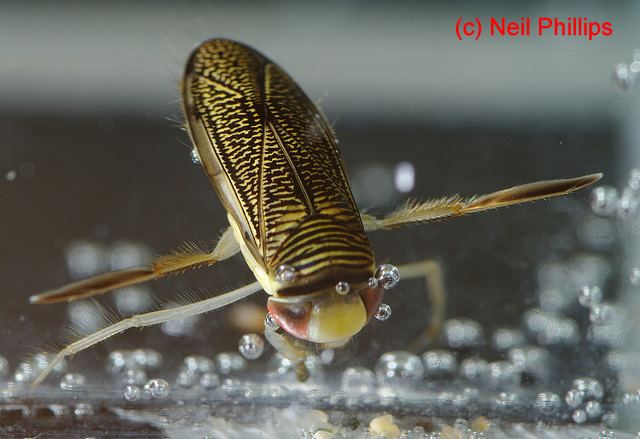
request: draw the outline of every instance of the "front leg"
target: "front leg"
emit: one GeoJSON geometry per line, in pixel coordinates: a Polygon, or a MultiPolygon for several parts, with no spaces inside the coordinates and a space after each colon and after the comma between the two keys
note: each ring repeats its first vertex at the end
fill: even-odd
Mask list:
{"type": "Polygon", "coordinates": [[[305,382],[309,377],[309,372],[304,362],[308,355],[312,353],[310,346],[304,344],[303,342],[287,333],[275,323],[270,323],[267,316],[265,323],[265,328],[264,335],[267,340],[276,350],[279,353],[293,363],[297,379],[301,382],[305,382]]]}

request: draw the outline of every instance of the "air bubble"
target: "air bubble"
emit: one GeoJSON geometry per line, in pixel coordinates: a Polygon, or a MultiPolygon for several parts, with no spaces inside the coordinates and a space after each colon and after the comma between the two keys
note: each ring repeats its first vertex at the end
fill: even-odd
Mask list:
{"type": "Polygon", "coordinates": [[[164,399],[168,397],[170,393],[170,388],[169,384],[166,380],[159,378],[155,378],[149,380],[144,387],[145,392],[150,394],[153,398],[160,399],[164,399]]]}
{"type": "Polygon", "coordinates": [[[414,384],[424,376],[424,367],[422,362],[419,357],[408,352],[402,351],[395,351],[383,354],[376,363],[375,374],[379,383],[388,385],[401,384],[414,384]]]}
{"type": "Polygon", "coordinates": [[[628,187],[634,191],[636,191],[640,190],[640,168],[635,168],[631,170],[629,174],[628,187]]]}
{"type": "Polygon", "coordinates": [[[115,271],[148,265],[152,259],[152,251],[146,246],[139,243],[127,241],[121,241],[113,244],[110,253],[110,269],[115,271]]]}
{"type": "Polygon", "coordinates": [[[213,361],[208,358],[204,356],[196,355],[192,355],[184,358],[183,363],[183,368],[191,373],[201,374],[214,371],[214,365],[213,361]]]}
{"type": "Polygon", "coordinates": [[[345,282],[341,281],[336,284],[335,289],[336,292],[341,295],[345,295],[348,294],[350,290],[350,286],[348,282],[345,282]]]}
{"type": "Polygon", "coordinates": [[[451,352],[444,350],[431,350],[426,352],[422,355],[422,359],[425,366],[425,375],[432,378],[452,377],[457,372],[457,362],[455,357],[451,352]]]}
{"type": "Polygon", "coordinates": [[[597,380],[593,378],[587,377],[582,377],[574,380],[572,384],[572,388],[577,390],[581,392],[587,399],[592,398],[598,400],[602,399],[604,394],[604,390],[602,384],[597,380]]]}
{"type": "Polygon", "coordinates": [[[603,296],[602,291],[599,286],[595,285],[586,285],[581,288],[578,294],[578,300],[581,305],[588,308],[600,302],[601,302],[603,296]]]}
{"type": "Polygon", "coordinates": [[[631,273],[629,277],[630,283],[636,286],[640,285],[640,267],[636,267],[632,268],[631,273]]]}
{"type": "Polygon", "coordinates": [[[25,383],[33,381],[36,377],[38,372],[32,363],[28,362],[21,362],[17,366],[13,376],[14,380],[18,383],[25,383]]]}
{"type": "Polygon", "coordinates": [[[130,401],[136,401],[140,399],[141,395],[141,388],[135,385],[127,385],[123,393],[125,400],[130,401]]]}
{"type": "Polygon", "coordinates": [[[623,405],[636,405],[640,404],[640,395],[637,393],[624,393],[621,399],[623,405]]]}
{"type": "Polygon", "coordinates": [[[17,172],[14,170],[9,170],[5,175],[6,180],[9,181],[14,181],[17,176],[17,172]]]}
{"type": "Polygon", "coordinates": [[[77,417],[86,417],[91,416],[94,414],[94,410],[92,405],[85,403],[80,403],[75,406],[74,411],[74,415],[77,417]]]}
{"type": "Polygon", "coordinates": [[[634,190],[630,188],[625,188],[621,197],[618,202],[617,210],[617,214],[620,219],[624,221],[630,222],[636,219],[639,212],[638,207],[638,198],[637,198],[634,190]]]}
{"type": "Polygon", "coordinates": [[[572,408],[576,408],[583,403],[583,394],[580,390],[574,389],[570,389],[565,396],[565,401],[568,407],[572,408]]]}
{"type": "Polygon", "coordinates": [[[589,317],[590,321],[595,325],[603,325],[610,322],[614,319],[616,315],[616,311],[613,305],[606,303],[597,303],[592,306],[590,310],[589,317]]]}
{"type": "MultiPolygon", "coordinates": [[[[51,361],[53,361],[55,354],[42,352],[34,355],[32,362],[33,366],[40,372],[45,370],[49,365],[51,361]]],[[[52,373],[60,373],[65,372],[68,366],[68,363],[66,359],[63,359],[54,366],[52,373]]]]}
{"type": "Polygon", "coordinates": [[[152,369],[156,369],[161,366],[162,360],[162,355],[158,352],[152,349],[137,349],[132,352],[132,357],[136,364],[142,368],[147,370],[152,369]]]}
{"type": "Polygon", "coordinates": [[[278,330],[279,326],[272,314],[268,313],[267,313],[265,317],[265,328],[269,328],[273,330],[278,330]]]}
{"type": "Polygon", "coordinates": [[[191,151],[190,156],[192,163],[196,164],[200,164],[201,162],[200,156],[198,150],[195,148],[194,147],[191,151]]]}
{"type": "Polygon", "coordinates": [[[10,372],[10,366],[8,360],[0,355],[0,380],[3,380],[7,378],[10,372]]]}
{"type": "Polygon", "coordinates": [[[495,402],[496,408],[502,409],[506,410],[511,409],[520,404],[520,398],[517,393],[509,392],[502,392],[496,396],[495,402]]]}
{"type": "Polygon", "coordinates": [[[538,343],[544,345],[567,344],[575,344],[578,340],[579,336],[577,323],[573,319],[564,318],[555,314],[535,309],[532,309],[525,312],[524,319],[525,326],[538,343]]]}
{"type": "Polygon", "coordinates": [[[414,165],[410,162],[405,161],[398,164],[395,169],[394,174],[395,187],[399,192],[404,193],[410,192],[414,188],[415,182],[415,169],[414,165]]]}
{"type": "Polygon", "coordinates": [[[585,411],[589,418],[589,419],[594,420],[598,420],[602,414],[602,410],[600,402],[596,401],[588,401],[586,405],[585,406],[585,411]]]}
{"type": "Polygon", "coordinates": [[[400,280],[400,274],[398,269],[396,266],[389,264],[383,264],[376,270],[375,277],[377,278],[378,282],[385,290],[394,288],[398,284],[400,280]]]}
{"type": "Polygon", "coordinates": [[[246,368],[246,360],[240,355],[236,353],[232,352],[222,353],[216,356],[216,363],[217,369],[220,374],[225,375],[243,370],[246,368]]]}
{"type": "Polygon", "coordinates": [[[454,348],[476,347],[482,345],[484,342],[484,333],[482,328],[478,322],[474,320],[466,318],[461,318],[459,319],[451,319],[446,321],[443,326],[443,342],[448,346],[454,348]]]}
{"type": "Polygon", "coordinates": [[[117,350],[111,352],[108,357],[107,360],[106,368],[108,372],[115,375],[126,369],[136,367],[136,363],[131,352],[123,350],[117,350]]]}
{"type": "Polygon", "coordinates": [[[66,373],[62,378],[59,385],[60,389],[65,390],[73,390],[84,387],[86,383],[86,378],[82,375],[78,373],[66,373]]]}
{"type": "Polygon", "coordinates": [[[370,277],[367,283],[369,288],[377,288],[378,286],[378,279],[375,277],[370,277]]]}
{"type": "Polygon", "coordinates": [[[250,333],[242,336],[239,341],[239,350],[242,355],[246,358],[250,360],[254,360],[260,357],[264,351],[264,340],[258,335],[254,333],[250,333]]]}
{"type": "Polygon", "coordinates": [[[186,388],[191,388],[195,383],[197,378],[196,374],[195,374],[190,371],[186,370],[180,370],[176,378],[176,384],[181,387],[186,388]]]}
{"type": "Polygon", "coordinates": [[[561,401],[560,396],[555,393],[545,392],[540,392],[536,397],[534,403],[534,407],[540,412],[548,415],[553,414],[557,412],[561,405],[561,401]]]}
{"type": "Polygon", "coordinates": [[[203,373],[200,379],[200,384],[203,388],[208,389],[221,386],[220,385],[220,380],[218,375],[214,373],[208,372],[207,373],[203,373]]]}
{"type": "Polygon", "coordinates": [[[577,424],[581,424],[586,422],[587,418],[587,415],[585,411],[581,409],[578,409],[573,412],[572,417],[573,421],[577,424]]]}
{"type": "Polygon", "coordinates": [[[392,311],[391,307],[389,305],[382,303],[379,307],[375,315],[376,320],[384,321],[388,320],[390,318],[392,311]]]}
{"type": "Polygon", "coordinates": [[[497,361],[488,364],[489,372],[489,380],[492,385],[499,387],[505,385],[511,385],[518,384],[520,380],[520,375],[517,369],[513,363],[506,361],[497,361]]]}
{"type": "Polygon", "coordinates": [[[122,383],[126,385],[144,385],[147,380],[147,375],[145,371],[139,368],[132,368],[124,371],[121,378],[122,383]]]}
{"type": "Polygon", "coordinates": [[[149,309],[153,306],[153,301],[151,292],[148,287],[139,285],[135,286],[127,287],[121,289],[116,292],[114,298],[118,311],[124,315],[131,315],[143,312],[149,309]]]}
{"type": "Polygon", "coordinates": [[[522,346],[524,347],[514,348],[508,351],[508,358],[514,365],[519,372],[525,372],[532,375],[538,379],[543,380],[547,379],[553,369],[551,366],[551,355],[547,349],[537,346],[522,346]]]}
{"type": "Polygon", "coordinates": [[[460,376],[465,379],[474,382],[484,382],[488,376],[489,372],[489,367],[487,361],[481,358],[477,357],[472,357],[463,360],[460,364],[460,376]]]}
{"type": "Polygon", "coordinates": [[[593,189],[591,196],[591,207],[593,212],[601,216],[610,216],[616,213],[618,202],[618,190],[611,186],[600,186],[593,189]]]}
{"type": "Polygon", "coordinates": [[[348,367],[342,374],[341,385],[344,392],[369,393],[375,389],[375,377],[372,371],[363,367],[348,367]]]}
{"type": "Polygon", "coordinates": [[[613,81],[621,90],[626,91],[632,86],[633,82],[631,73],[627,64],[623,63],[619,63],[614,66],[613,75],[613,81]]]}
{"type": "Polygon", "coordinates": [[[287,265],[280,265],[276,270],[276,274],[275,278],[278,283],[285,284],[292,282],[296,276],[296,271],[294,267],[287,265]]]}
{"type": "Polygon", "coordinates": [[[505,351],[510,349],[514,347],[520,346],[524,344],[526,340],[524,334],[519,329],[507,328],[499,328],[494,332],[492,340],[493,346],[496,350],[501,351],[505,351]]]}
{"type": "MultiPolygon", "coordinates": [[[[161,331],[170,336],[179,337],[192,335],[195,331],[196,324],[198,323],[200,317],[198,315],[174,319],[161,323],[161,331]]],[[[173,303],[169,303],[165,305],[165,309],[173,308],[180,305],[173,303]]]]}
{"type": "Polygon", "coordinates": [[[108,266],[108,256],[105,247],[99,244],[87,241],[73,241],[66,249],[66,258],[68,270],[71,276],[76,279],[87,277],[98,273],[107,270],[108,266]]]}
{"type": "Polygon", "coordinates": [[[327,365],[332,363],[335,357],[335,349],[324,349],[320,352],[319,357],[320,360],[323,365],[327,365]]]}
{"type": "Polygon", "coordinates": [[[69,303],[66,309],[69,321],[70,321],[75,331],[82,334],[90,334],[105,326],[105,316],[100,307],[93,302],[85,301],[75,302],[69,303]]]}

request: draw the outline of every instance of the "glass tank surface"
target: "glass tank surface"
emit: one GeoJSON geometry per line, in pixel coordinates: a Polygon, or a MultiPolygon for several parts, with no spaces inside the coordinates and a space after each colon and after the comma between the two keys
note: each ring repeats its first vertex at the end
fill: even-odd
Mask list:
{"type": "MultiPolygon", "coordinates": [[[[148,438],[636,438],[640,431],[640,8],[636,2],[156,2],[82,4],[71,2],[0,2],[0,281],[4,300],[0,310],[0,437],[148,438]],[[267,264],[265,278],[248,260],[251,235],[228,230],[231,218],[242,218],[241,189],[226,185],[229,195],[223,204],[211,184],[234,165],[269,174],[264,187],[290,177],[302,200],[316,206],[318,192],[329,200],[339,189],[343,165],[357,209],[341,213],[341,228],[350,211],[356,224],[326,259],[335,272],[362,256],[353,250],[365,229],[374,264],[349,280],[332,274],[306,279],[303,264],[267,264]],[[288,84],[284,72],[264,65],[232,60],[232,69],[182,77],[194,47],[211,38],[227,38],[249,46],[278,65],[309,97],[308,103],[288,84]],[[219,134],[254,103],[270,115],[252,120],[263,136],[217,137],[219,144],[204,144],[201,125],[219,134]],[[281,163],[234,157],[223,168],[207,168],[218,156],[206,152],[242,139],[282,159],[281,163]],[[489,198],[470,198],[537,181],[604,173],[598,182],[536,186],[489,198]],[[301,131],[305,148],[318,147],[305,161],[326,166],[320,186],[303,172],[281,171],[295,168],[301,131]],[[77,296],[91,296],[91,292],[113,286],[114,291],[89,297],[65,297],[69,290],[54,289],[114,270],[135,273],[102,278],[72,288],[77,296]],[[234,102],[251,94],[239,78],[250,75],[263,95],[257,101],[234,102]],[[54,290],[66,302],[30,303],[30,297],[54,290]],[[282,300],[268,309],[265,288],[282,300]],[[285,125],[296,114],[309,120],[300,126],[285,125]],[[56,359],[65,346],[87,345],[56,359]],[[200,101],[215,114],[205,123],[200,101]],[[374,221],[410,205],[392,220],[374,221]],[[104,340],[86,338],[112,327],[104,340]],[[331,129],[337,136],[340,159],[334,153],[331,129]],[[286,331],[329,343],[298,340],[286,331]],[[512,201],[533,201],[479,212],[512,201]],[[218,308],[196,315],[186,310],[218,308]],[[185,127],[201,145],[196,150],[185,127]]],[[[288,198],[275,190],[257,191],[250,178],[242,188],[262,194],[256,204],[267,206],[254,223],[265,237],[296,212],[273,215],[288,198]]],[[[330,234],[311,228],[277,255],[292,253],[310,241],[322,249],[330,234]]],[[[212,50],[211,59],[223,59],[228,52],[212,50]]]]}

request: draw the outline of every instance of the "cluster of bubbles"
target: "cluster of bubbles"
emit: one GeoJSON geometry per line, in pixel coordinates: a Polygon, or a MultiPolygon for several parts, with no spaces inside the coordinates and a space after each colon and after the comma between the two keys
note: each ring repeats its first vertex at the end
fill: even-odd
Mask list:
{"type": "Polygon", "coordinates": [[[591,207],[593,212],[598,215],[604,217],[612,217],[616,216],[621,220],[627,222],[633,222],[638,219],[638,204],[640,201],[640,169],[632,169],[629,174],[626,186],[620,191],[613,186],[603,185],[598,186],[593,189],[591,195],[591,207]]]}
{"type": "Polygon", "coordinates": [[[159,371],[163,363],[162,355],[156,350],[145,348],[131,350],[119,350],[113,351],[109,354],[105,366],[107,371],[114,379],[116,383],[124,387],[123,393],[124,397],[127,401],[136,401],[144,397],[161,399],[166,398],[169,394],[170,388],[168,383],[163,378],[148,378],[148,374],[159,371]]]}
{"type": "MultiPolygon", "coordinates": [[[[192,355],[185,357],[179,367],[175,380],[175,385],[181,389],[189,389],[203,392],[212,389],[224,387],[226,382],[231,381],[227,378],[247,369],[246,358],[235,352],[223,352],[212,358],[202,355],[192,355]]],[[[167,381],[161,378],[146,379],[149,369],[157,369],[161,364],[153,361],[153,355],[151,361],[137,361],[133,354],[138,351],[155,352],[148,350],[137,350],[135,351],[115,351],[110,354],[107,369],[116,376],[118,382],[124,385],[124,398],[131,402],[149,398],[158,399],[168,398],[171,387],[167,381]]],[[[241,338],[239,348],[243,354],[254,359],[259,357],[264,347],[263,339],[255,334],[247,334],[241,338]]]]}
{"type": "Polygon", "coordinates": [[[602,413],[601,401],[604,395],[604,389],[601,383],[593,378],[586,377],[575,379],[571,387],[567,392],[565,396],[565,400],[568,407],[574,410],[571,416],[574,422],[580,424],[590,420],[595,421],[600,420],[602,413]]]}
{"type": "Polygon", "coordinates": [[[640,50],[635,50],[632,55],[630,63],[619,63],[614,66],[613,79],[616,85],[621,89],[626,91],[634,87],[638,80],[638,76],[640,72],[640,50]]]}
{"type": "MultiPolygon", "coordinates": [[[[524,312],[520,325],[496,328],[491,334],[476,319],[454,318],[443,322],[439,347],[417,354],[398,350],[383,353],[372,368],[356,365],[345,368],[339,379],[340,391],[333,393],[329,402],[348,400],[354,395],[365,402],[367,394],[379,397],[376,401],[395,401],[410,392],[433,391],[432,385],[440,385],[435,401],[439,404],[463,407],[488,395],[495,412],[517,407],[530,407],[542,418],[556,416],[561,410],[576,424],[601,421],[606,425],[616,424],[616,414],[608,411],[607,396],[616,390],[608,387],[610,381],[587,376],[575,378],[569,389],[557,387],[559,352],[581,352],[581,343],[588,342],[608,348],[618,348],[621,332],[616,332],[627,320],[624,310],[614,302],[604,300],[610,291],[602,289],[613,272],[610,262],[600,255],[585,252],[560,260],[548,261],[540,266],[538,272],[538,304],[524,312]],[[536,385],[533,392],[524,390],[524,382],[536,385]]],[[[266,341],[258,334],[251,332],[240,336],[237,352],[223,352],[211,357],[191,355],[184,358],[170,382],[158,376],[163,364],[161,353],[151,349],[121,350],[111,352],[105,365],[127,402],[168,399],[172,392],[221,390],[230,395],[237,390],[246,392],[251,386],[238,377],[247,378],[248,360],[256,360],[264,355],[266,341]]],[[[151,253],[135,243],[120,243],[110,248],[87,242],[76,242],[68,248],[69,271],[73,277],[85,277],[107,270],[149,264],[151,253]]],[[[333,361],[335,351],[327,349],[307,357],[303,362],[310,379],[303,385],[297,382],[299,364],[277,353],[266,362],[265,380],[274,385],[267,390],[272,397],[280,397],[287,392],[279,383],[310,389],[327,381],[325,367],[333,361]]],[[[640,170],[633,170],[624,191],[619,192],[614,187],[600,186],[592,191],[591,208],[596,217],[607,221],[616,218],[630,224],[637,220],[637,205],[640,200],[640,170]]],[[[610,370],[617,373],[621,388],[632,388],[622,396],[622,404],[640,407],[640,394],[633,388],[639,367],[640,358],[620,349],[605,351],[603,357],[610,370]]],[[[51,360],[50,354],[38,354],[18,364],[12,376],[8,362],[0,356],[0,379],[12,378],[17,382],[32,382],[51,360]]],[[[427,434],[421,427],[403,431],[404,437],[484,437],[484,430],[472,428],[468,420],[456,419],[452,425],[443,426],[440,433],[427,434]]],[[[85,388],[87,381],[83,375],[67,371],[67,362],[61,362],[54,370],[63,391],[85,388]]],[[[370,287],[381,285],[386,289],[395,286],[400,278],[397,267],[383,264],[370,280],[370,287]]],[[[148,293],[129,291],[127,295],[136,301],[116,302],[121,313],[134,313],[147,306],[148,293]]],[[[397,431],[396,420],[380,416],[371,420],[370,432],[397,431]]],[[[296,274],[292,267],[281,266],[276,273],[277,280],[284,283],[294,281],[296,274]]],[[[381,303],[375,317],[385,321],[391,314],[391,307],[381,303]]],[[[94,412],[90,405],[77,404],[75,416],[88,416],[94,412]]],[[[640,285],[640,267],[634,267],[628,277],[630,285],[640,285]]],[[[77,309],[69,312],[86,323],[87,310],[77,309]]],[[[278,326],[273,316],[266,314],[265,325],[274,329],[278,326]]],[[[336,286],[336,291],[349,292],[349,284],[336,286]]],[[[611,437],[604,430],[600,437],[611,437]]]]}
{"type": "MultiPolygon", "coordinates": [[[[12,375],[12,382],[19,384],[25,384],[33,382],[49,365],[55,355],[48,353],[40,352],[18,363],[12,375]]],[[[53,376],[58,377],[67,371],[68,365],[67,360],[63,360],[56,364],[52,372],[53,376]]],[[[10,369],[8,361],[0,356],[0,378],[10,376],[10,369]]]]}

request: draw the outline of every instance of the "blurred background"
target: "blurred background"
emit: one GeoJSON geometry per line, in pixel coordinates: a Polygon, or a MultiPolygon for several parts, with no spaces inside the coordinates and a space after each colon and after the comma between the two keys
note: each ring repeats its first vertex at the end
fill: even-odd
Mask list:
{"type": "MultiPolygon", "coordinates": [[[[90,274],[169,252],[187,240],[211,245],[226,225],[224,212],[200,166],[191,163],[189,139],[182,130],[178,86],[187,56],[196,44],[211,37],[229,37],[253,46],[284,68],[321,107],[335,128],[359,206],[378,214],[390,210],[408,197],[423,199],[455,194],[474,195],[530,181],[605,172],[603,183],[622,190],[631,169],[640,165],[639,95],[620,63],[626,63],[631,76],[634,50],[640,48],[640,3],[633,1],[528,1],[497,1],[482,2],[314,2],[151,2],[0,2],[0,282],[3,305],[0,309],[0,351],[12,369],[35,348],[56,343],[61,328],[88,311],[69,305],[29,306],[28,296],[90,274]],[[540,16],[581,17],[613,23],[614,36],[589,40],[577,37],[499,37],[457,41],[454,25],[459,17],[472,18],[540,16]]],[[[593,216],[587,189],[573,196],[390,232],[375,232],[370,235],[379,262],[397,264],[432,258],[443,264],[448,292],[447,318],[469,318],[479,323],[485,340],[474,350],[490,362],[505,357],[490,341],[497,328],[526,326],[526,311],[534,308],[571,317],[581,330],[589,320],[574,298],[586,279],[601,286],[607,300],[617,300],[629,291],[628,272],[637,263],[636,234],[626,234],[614,211],[593,216]],[[570,278],[562,288],[545,289],[549,263],[570,278]]],[[[152,348],[162,353],[170,366],[186,355],[234,351],[244,330],[229,323],[227,311],[202,316],[189,331],[155,328],[127,332],[73,358],[71,369],[102,380],[102,370],[89,369],[115,349],[152,348]]],[[[372,366],[383,352],[404,348],[426,324],[430,309],[422,281],[406,281],[384,299],[394,311],[389,321],[374,321],[335,360],[331,367],[372,366]]],[[[240,256],[214,267],[158,281],[128,296],[103,296],[99,302],[124,314],[174,300],[187,291],[222,292],[252,280],[240,256]]],[[[599,360],[587,361],[570,356],[588,341],[582,331],[570,341],[571,350],[551,345],[577,373],[593,373],[599,360]]],[[[262,307],[267,297],[259,295],[248,300],[262,307]]]]}

